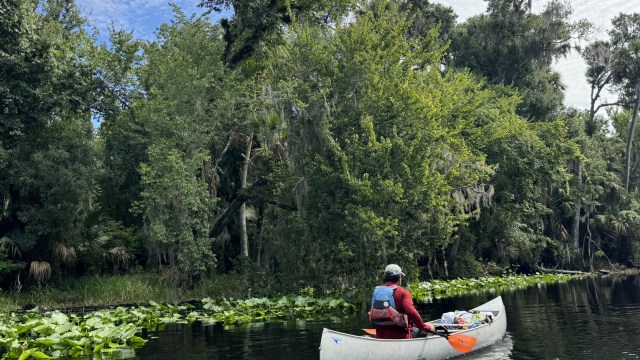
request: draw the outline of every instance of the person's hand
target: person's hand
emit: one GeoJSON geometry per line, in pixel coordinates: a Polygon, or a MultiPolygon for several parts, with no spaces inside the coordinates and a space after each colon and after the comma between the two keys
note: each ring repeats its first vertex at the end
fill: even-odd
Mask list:
{"type": "Polygon", "coordinates": [[[425,330],[426,331],[431,332],[435,332],[435,326],[434,326],[430,324],[424,324],[426,325],[425,330]]]}

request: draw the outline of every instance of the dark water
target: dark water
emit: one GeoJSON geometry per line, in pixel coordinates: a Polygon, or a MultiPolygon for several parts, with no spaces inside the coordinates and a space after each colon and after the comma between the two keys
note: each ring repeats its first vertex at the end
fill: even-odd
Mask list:
{"type": "MultiPolygon", "coordinates": [[[[504,340],[486,349],[466,355],[465,359],[640,359],[640,276],[608,276],[575,281],[568,283],[535,287],[501,293],[507,310],[508,321],[507,334],[504,340]]],[[[262,324],[226,329],[219,325],[207,326],[200,324],[188,325],[170,325],[165,329],[153,335],[158,336],[136,352],[136,358],[145,360],[176,359],[291,359],[302,360],[319,358],[318,348],[323,327],[361,335],[361,328],[370,326],[364,315],[343,323],[320,322],[289,322],[262,324]]],[[[450,299],[439,300],[432,304],[420,304],[418,309],[425,319],[439,318],[442,312],[472,308],[496,296],[487,293],[450,299]]]]}

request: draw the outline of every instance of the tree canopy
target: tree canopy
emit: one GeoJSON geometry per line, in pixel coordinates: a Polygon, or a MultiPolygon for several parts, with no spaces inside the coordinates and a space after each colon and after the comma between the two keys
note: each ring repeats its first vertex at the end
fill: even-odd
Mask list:
{"type": "Polygon", "coordinates": [[[567,109],[563,104],[564,80],[550,66],[589,31],[590,23],[568,21],[571,10],[564,2],[552,1],[537,15],[526,1],[488,0],[487,12],[458,23],[452,9],[425,1],[205,1],[201,5],[212,11],[233,7],[232,17],[213,24],[208,16],[191,16],[174,6],[172,21],[159,27],[153,40],[140,40],[124,30],[111,29],[108,44],[98,44],[72,0],[13,0],[0,2],[0,202],[0,281],[7,287],[20,275],[35,284],[77,274],[164,269],[186,286],[200,279],[238,271],[247,282],[247,292],[269,294],[305,287],[348,292],[376,281],[383,266],[394,261],[407,268],[410,280],[500,273],[514,268],[525,273],[543,265],[583,270],[640,258],[637,136],[639,14],[621,14],[613,20],[609,38],[590,43],[583,51],[591,93],[591,109],[567,109]],[[606,102],[603,91],[614,91],[620,99],[606,102]]]}

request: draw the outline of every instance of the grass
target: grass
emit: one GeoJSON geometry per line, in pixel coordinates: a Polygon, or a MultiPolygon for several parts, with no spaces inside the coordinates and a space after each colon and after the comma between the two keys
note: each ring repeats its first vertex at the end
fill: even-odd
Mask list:
{"type": "Polygon", "coordinates": [[[49,285],[36,287],[24,292],[10,292],[0,294],[0,312],[14,311],[26,307],[37,306],[43,309],[59,309],[83,307],[100,307],[127,304],[148,304],[150,300],[162,303],[174,303],[190,301],[199,301],[204,297],[221,298],[240,298],[242,294],[242,279],[236,275],[220,275],[197,284],[193,289],[186,290],[154,273],[144,273],[140,274],[116,275],[97,275],[78,278],[61,280],[49,285]]]}
{"type": "MultiPolygon", "coordinates": [[[[245,283],[240,275],[233,274],[219,275],[203,281],[188,290],[183,288],[181,279],[170,274],[146,273],[121,275],[97,275],[71,279],[60,280],[50,285],[36,287],[24,292],[0,293],[0,312],[9,312],[28,307],[37,306],[44,310],[78,308],[105,307],[117,305],[147,305],[152,301],[165,304],[174,304],[188,302],[200,302],[203,298],[220,299],[241,299],[249,297],[245,288],[245,283]]],[[[425,302],[429,299],[447,297],[479,291],[501,291],[505,289],[520,288],[540,284],[563,282],[571,280],[575,276],[538,274],[529,276],[516,276],[486,277],[470,279],[437,280],[412,284],[408,287],[416,300],[425,302]]]]}

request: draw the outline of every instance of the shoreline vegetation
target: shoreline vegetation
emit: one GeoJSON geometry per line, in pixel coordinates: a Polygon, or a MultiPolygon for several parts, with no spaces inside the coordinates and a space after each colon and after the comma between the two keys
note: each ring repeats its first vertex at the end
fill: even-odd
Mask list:
{"type": "Polygon", "coordinates": [[[636,124],[640,99],[640,64],[629,51],[638,40],[639,14],[619,14],[612,22],[608,36],[583,48],[594,96],[589,110],[564,107],[562,81],[551,65],[573,47],[574,38],[587,40],[593,24],[572,21],[570,5],[552,0],[542,12],[532,12],[525,1],[489,0],[486,13],[459,23],[453,9],[426,1],[301,0],[276,2],[204,0],[202,10],[218,12],[227,5],[234,9],[224,22],[212,22],[212,17],[187,14],[176,5],[170,18],[148,39],[114,27],[107,33],[98,34],[72,0],[14,0],[0,6],[0,152],[0,288],[29,294],[3,300],[9,306],[16,304],[81,305],[201,299],[219,289],[222,297],[248,298],[308,288],[357,292],[375,282],[373,270],[393,261],[415,278],[465,278],[510,270],[531,274],[539,266],[585,272],[615,264],[634,264],[640,257],[640,202],[636,124]],[[78,275],[144,273],[156,275],[158,286],[142,275],[137,278],[100,277],[75,285],[78,275]],[[620,101],[601,103],[605,90],[613,90],[620,101]]]}
{"type": "MultiPolygon", "coordinates": [[[[359,312],[358,306],[337,297],[315,298],[312,289],[301,289],[301,294],[271,298],[252,298],[241,300],[224,297],[233,295],[233,283],[239,281],[239,277],[230,277],[205,284],[189,292],[168,289],[146,274],[122,277],[96,276],[79,279],[73,282],[60,284],[60,288],[46,287],[24,293],[2,294],[0,325],[4,336],[0,341],[0,348],[3,358],[54,358],[64,356],[76,357],[99,353],[104,355],[131,352],[147,343],[142,330],[161,330],[166,324],[175,323],[190,324],[196,322],[207,324],[221,323],[228,327],[258,322],[295,319],[308,321],[321,320],[340,321],[359,312]],[[194,302],[193,298],[206,289],[217,295],[194,302]],[[26,306],[28,301],[36,301],[37,307],[29,310],[14,311],[18,305],[26,306]],[[113,301],[121,301],[131,305],[114,306],[113,301]],[[180,304],[158,303],[157,300],[166,301],[171,300],[180,304]],[[46,311],[47,308],[58,308],[63,310],[46,311]],[[93,296],[85,297],[89,291],[93,296]]],[[[511,275],[492,276],[470,279],[436,280],[411,284],[407,286],[417,301],[424,301],[430,298],[442,298],[483,291],[499,293],[507,290],[543,284],[559,283],[581,278],[588,275],[547,274],[511,275]]]]}
{"type": "MultiPolygon", "coordinates": [[[[158,280],[157,275],[150,273],[123,275],[96,275],[70,279],[63,279],[53,285],[33,287],[23,292],[10,291],[0,294],[0,313],[28,310],[37,307],[43,311],[58,310],[68,312],[78,311],[89,312],[108,307],[146,305],[152,302],[167,304],[192,304],[201,302],[204,298],[215,299],[241,299],[256,298],[247,295],[242,289],[243,280],[241,276],[236,274],[229,274],[201,281],[190,289],[170,285],[158,280]]],[[[427,302],[436,299],[486,291],[497,292],[507,289],[514,289],[539,284],[548,284],[564,282],[587,276],[595,276],[595,273],[570,274],[543,274],[538,273],[530,275],[518,275],[486,276],[475,278],[461,278],[446,280],[434,280],[415,282],[407,286],[416,301],[427,302]]],[[[347,302],[358,302],[362,300],[361,293],[339,296],[337,292],[327,292],[327,296],[331,298],[344,297],[347,302]]],[[[302,288],[299,295],[314,296],[315,292],[313,288],[302,288]]],[[[271,297],[283,296],[275,292],[271,297]]]]}
{"type": "Polygon", "coordinates": [[[613,19],[607,36],[582,48],[591,90],[590,109],[573,109],[563,105],[564,81],[551,65],[573,48],[575,39],[588,41],[594,24],[571,20],[571,5],[551,0],[539,14],[523,1],[489,0],[486,13],[459,23],[453,9],[423,1],[302,0],[276,1],[202,0],[202,10],[220,12],[226,5],[234,9],[227,20],[213,23],[210,16],[189,15],[175,5],[171,20],[159,26],[151,39],[142,39],[122,28],[98,34],[72,0],[14,0],[0,3],[0,237],[0,337],[0,357],[25,359],[129,351],[143,343],[139,329],[171,322],[205,321],[232,324],[283,318],[317,319],[319,314],[342,317],[366,305],[382,264],[401,263],[414,297],[421,301],[476,291],[491,291],[570,280],[573,274],[510,276],[514,273],[535,273],[537,268],[595,272],[604,267],[618,272],[621,264],[636,266],[640,257],[640,131],[636,131],[640,100],[640,62],[632,51],[639,42],[640,14],[620,14],[613,19]],[[610,103],[599,95],[611,90],[618,100],[610,103]],[[410,283],[421,278],[457,280],[410,283]]]}

